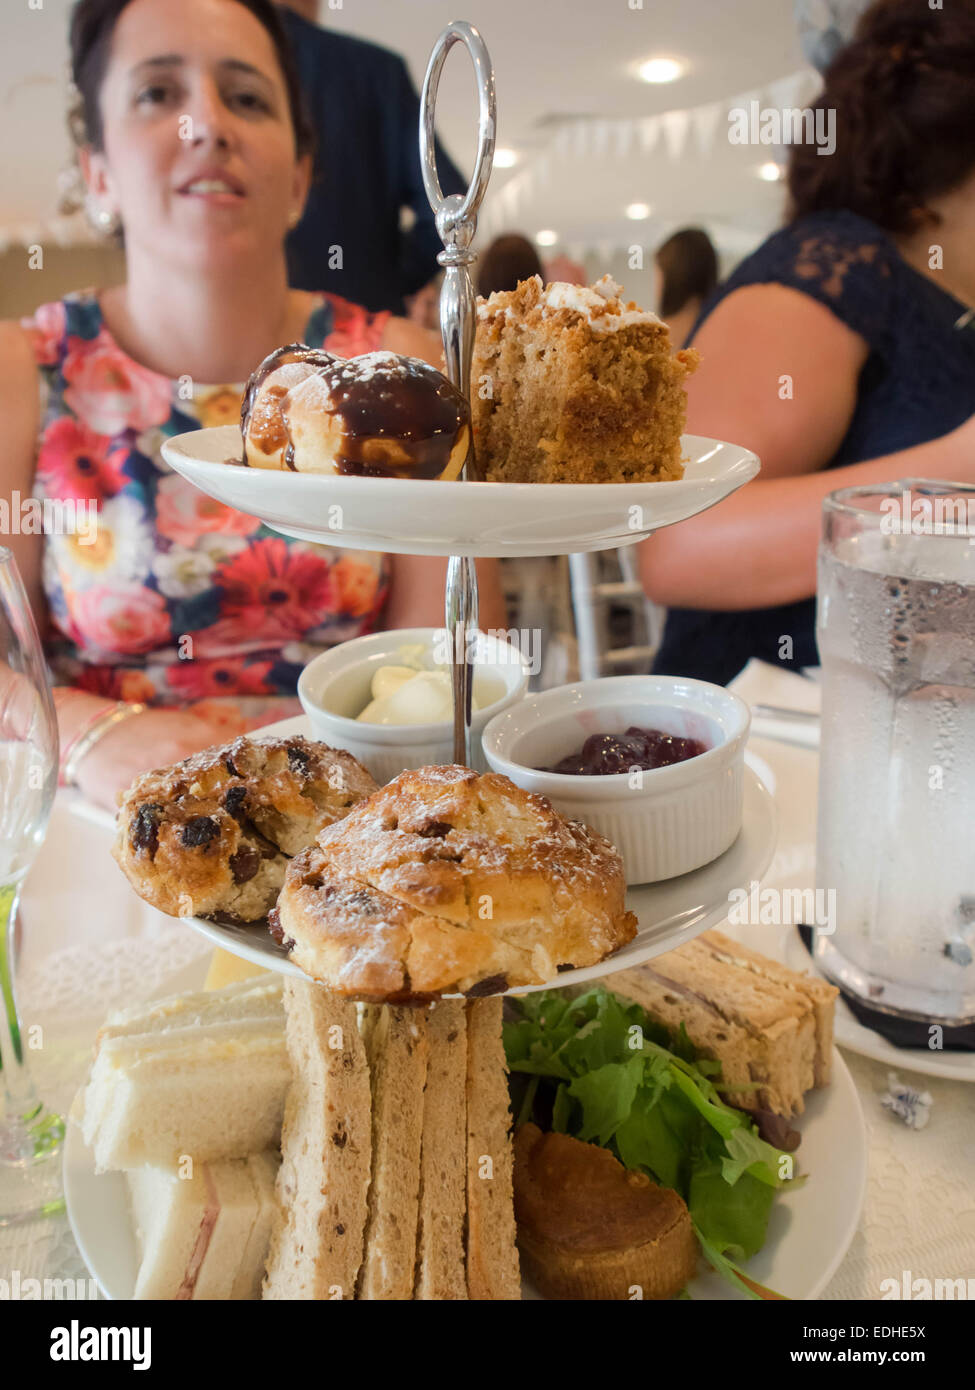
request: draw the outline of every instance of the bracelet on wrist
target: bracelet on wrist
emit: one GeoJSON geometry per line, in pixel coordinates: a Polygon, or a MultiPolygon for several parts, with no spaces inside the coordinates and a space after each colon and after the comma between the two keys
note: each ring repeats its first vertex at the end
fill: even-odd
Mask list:
{"type": "Polygon", "coordinates": [[[148,707],[145,703],[120,701],[106,708],[101,708],[77,730],[61,754],[59,784],[66,787],[77,787],[77,775],[81,762],[100,740],[117,725],[134,716],[145,712],[148,707]]]}

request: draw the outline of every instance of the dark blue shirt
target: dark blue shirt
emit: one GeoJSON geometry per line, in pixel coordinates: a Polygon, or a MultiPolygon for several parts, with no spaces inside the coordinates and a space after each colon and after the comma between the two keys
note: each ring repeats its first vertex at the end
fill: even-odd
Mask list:
{"type": "MultiPolygon", "coordinates": [[[[866,341],[870,352],[860,374],[854,411],[846,434],[827,469],[864,462],[936,439],[958,427],[975,412],[975,325],[964,330],[955,326],[967,307],[904,261],[886,231],[851,212],[811,213],[772,235],[716,292],[705,308],[694,332],[722,299],[745,285],[772,283],[786,285],[815,299],[866,341]]],[[[656,672],[694,677],[727,684],[752,657],[793,668],[818,664],[815,637],[815,597],[767,609],[719,612],[680,608],[669,610],[663,641],[653,666],[656,672]]]]}
{"type": "MultiPolygon", "coordinates": [[[[290,284],[296,289],[333,292],[370,310],[402,313],[404,296],[414,293],[438,273],[437,256],[442,247],[423,186],[418,143],[419,99],[403,59],[378,45],[322,28],[281,7],[279,14],[294,50],[301,86],[316,135],[313,182],[304,216],[287,243],[290,284]],[[401,209],[411,208],[416,220],[408,231],[401,230],[401,209]]],[[[463,192],[467,185],[441,148],[437,163],[444,193],[463,192]]]]}

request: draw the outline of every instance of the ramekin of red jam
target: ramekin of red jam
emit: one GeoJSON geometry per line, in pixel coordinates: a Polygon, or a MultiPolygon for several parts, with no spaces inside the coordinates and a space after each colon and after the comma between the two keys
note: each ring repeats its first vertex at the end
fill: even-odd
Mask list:
{"type": "Polygon", "coordinates": [[[585,823],[615,846],[622,859],[628,885],[652,883],[694,871],[726,851],[741,831],[746,768],[743,759],[750,721],[749,707],[731,690],[687,678],[647,675],[600,678],[530,694],[488,722],[481,739],[487,765],[528,791],[546,796],[565,817],[585,823]]]}
{"type": "Polygon", "coordinates": [[[588,736],[581,749],[563,758],[553,766],[540,770],[562,775],[604,776],[641,770],[649,771],[687,761],[708,751],[709,745],[701,740],[679,736],[656,729],[647,729],[632,724],[623,734],[599,733],[588,736]]]}

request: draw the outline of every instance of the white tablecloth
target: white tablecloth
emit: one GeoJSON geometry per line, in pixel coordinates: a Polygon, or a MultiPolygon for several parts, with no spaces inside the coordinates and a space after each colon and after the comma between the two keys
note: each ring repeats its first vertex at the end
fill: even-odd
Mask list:
{"type": "MultiPolygon", "coordinates": [[[[189,989],[201,983],[211,947],[189,928],[150,909],[135,896],[110,857],[108,832],[74,813],[59,798],[45,844],[28,881],[23,910],[23,939],[18,974],[23,1021],[43,1026],[43,1048],[30,1054],[36,1080],[46,1099],[65,1113],[83,1075],[94,1032],[110,1009],[166,989],[189,989]]],[[[869,1182],[862,1222],[851,1248],[823,1296],[828,1299],[878,1299],[887,1278],[975,1279],[975,1084],[919,1077],[901,1065],[898,1072],[934,1097],[930,1125],[913,1132],[879,1105],[879,1094],[886,1088],[887,1066],[847,1051],[844,1055],[859,1090],[869,1136],[869,1182]]],[[[806,888],[813,883],[816,752],[764,739],[752,739],[752,752],[767,765],[780,816],[779,846],[764,885],[806,888]]],[[[83,1277],[84,1269],[63,1215],[0,1231],[0,1278],[19,1268],[22,1277],[83,1277]]],[[[808,686],[768,668],[749,669],[738,682],[745,699],[815,708],[808,686]]]]}

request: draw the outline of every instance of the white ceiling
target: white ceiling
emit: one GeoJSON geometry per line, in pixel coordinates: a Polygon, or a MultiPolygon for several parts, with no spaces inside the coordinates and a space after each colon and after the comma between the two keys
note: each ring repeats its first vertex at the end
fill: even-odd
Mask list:
{"type": "MultiPolygon", "coordinates": [[[[404,53],[419,87],[430,49],[442,26],[456,16],[478,25],[490,50],[497,75],[499,144],[516,148],[522,163],[512,171],[495,170],[491,195],[495,200],[507,182],[541,159],[560,122],[580,118],[638,118],[673,109],[697,106],[769,84],[802,66],[790,0],[642,0],[570,0],[340,0],[322,0],[322,19],[337,29],[372,39],[404,53]],[[633,65],[652,55],[675,56],[687,64],[685,76],[671,84],[653,87],[634,78],[633,65]]],[[[759,237],[778,217],[782,191],[755,178],[755,166],[770,154],[766,149],[731,147],[723,130],[706,160],[691,148],[675,162],[660,148],[648,157],[637,151],[621,161],[592,158],[570,169],[557,165],[552,178],[517,209],[522,228],[532,234],[542,226],[556,228],[564,244],[613,240],[620,245],[636,225],[642,241],[679,222],[694,220],[714,227],[728,246],[759,237]],[[626,224],[622,208],[634,200],[653,204],[653,223],[626,224]]],[[[38,10],[21,0],[5,5],[0,25],[0,100],[8,133],[0,189],[0,228],[17,229],[48,223],[56,211],[56,176],[69,157],[64,127],[65,35],[71,0],[45,0],[38,10]]],[[[437,126],[460,167],[470,167],[474,153],[476,106],[472,70],[461,49],[451,54],[441,84],[437,126]]]]}
{"type": "MultiPolygon", "coordinates": [[[[497,71],[498,144],[516,149],[522,162],[513,170],[494,170],[486,212],[507,183],[541,162],[560,124],[577,118],[636,119],[679,108],[693,108],[768,85],[803,67],[791,0],[642,0],[642,9],[625,0],[471,0],[464,6],[452,0],[343,0],[341,8],[321,10],[326,23],[398,49],[407,59],[419,88],[436,34],[451,19],[463,17],[478,25],[497,71]],[[682,59],[687,70],[676,82],[655,87],[637,79],[634,69],[646,58],[660,55],[682,59]]],[[[649,157],[636,149],[623,159],[590,157],[556,165],[550,177],[520,201],[514,222],[530,235],[544,228],[558,231],[561,249],[655,244],[678,225],[694,222],[706,225],[729,258],[737,258],[779,221],[782,188],[758,180],[756,170],[772,151],[728,144],[726,116],[706,159],[691,140],[678,161],[669,160],[663,140],[649,157]],[[652,205],[650,222],[627,222],[623,209],[636,201],[652,205]]],[[[471,168],[476,146],[476,98],[471,64],[459,47],[450,54],[441,82],[438,103],[438,131],[463,170],[471,168]]],[[[506,220],[495,215],[491,230],[499,230],[506,220]]]]}

